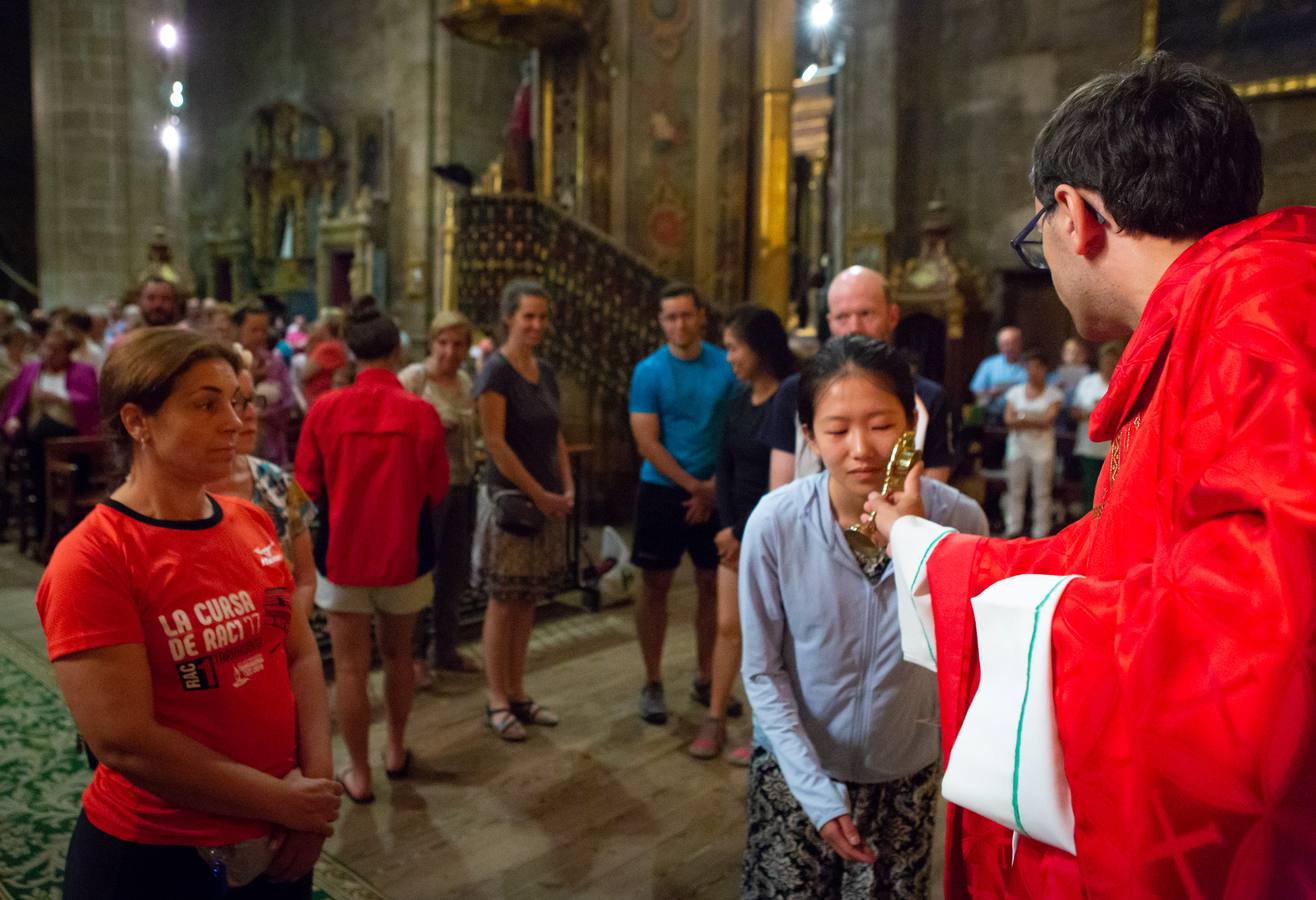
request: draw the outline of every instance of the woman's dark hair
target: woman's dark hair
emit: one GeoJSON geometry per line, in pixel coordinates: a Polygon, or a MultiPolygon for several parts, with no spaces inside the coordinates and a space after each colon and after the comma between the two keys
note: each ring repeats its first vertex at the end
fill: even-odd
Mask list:
{"type": "Polygon", "coordinates": [[[499,303],[499,321],[503,322],[517,313],[520,307],[521,299],[525,296],[543,297],[547,302],[551,298],[541,282],[531,279],[516,279],[506,284],[501,293],[499,303]]]}
{"type": "Polygon", "coordinates": [[[1031,178],[1033,192],[1044,207],[1054,206],[1054,189],[1063,183],[1098,192],[1120,229],[1166,238],[1194,238],[1256,214],[1263,190],[1262,153],[1255,126],[1243,102],[1225,80],[1161,51],[1139,61],[1129,72],[1101,75],[1078,88],[1064,101],[1041,130],[1034,145],[1031,178]]]}
{"type": "Polygon", "coordinates": [[[179,378],[197,362],[218,359],[228,363],[236,373],[242,370],[242,360],[232,348],[219,341],[196,332],[168,327],[147,327],[127,333],[108,354],[98,384],[103,433],[114,443],[125,461],[131,458],[132,439],[121,422],[120,411],[128,403],[136,404],[148,415],[156,414],[172,392],[179,378]]]}
{"type": "Polygon", "coordinates": [[[801,374],[798,398],[798,413],[801,424],[812,429],[818,395],[837,379],[852,374],[860,374],[874,379],[885,389],[896,396],[912,425],[915,415],[913,378],[909,365],[892,345],[860,335],[833,338],[825,343],[818,353],[804,364],[801,374]]]}
{"type": "Polygon", "coordinates": [[[533,279],[515,279],[504,286],[499,299],[499,321],[496,331],[501,341],[505,341],[508,336],[507,320],[513,317],[519,311],[522,298],[526,296],[540,297],[551,303],[550,296],[542,283],[533,279]]]}
{"type": "Polygon", "coordinates": [[[1041,363],[1045,368],[1050,369],[1050,362],[1046,353],[1039,348],[1027,348],[1021,355],[1020,360],[1022,364],[1026,366],[1030,362],[1037,361],[1041,363]]]}
{"type": "Polygon", "coordinates": [[[345,327],[345,339],[349,348],[359,361],[368,362],[389,358],[400,345],[400,333],[397,324],[379,309],[375,297],[366,294],[354,302],[345,327]]]}
{"type": "Polygon", "coordinates": [[[727,319],[724,327],[735,335],[737,339],[747,345],[767,372],[780,382],[798,369],[798,360],[789,348],[787,335],[778,316],[769,309],[751,304],[744,304],[733,309],[727,319]]]}

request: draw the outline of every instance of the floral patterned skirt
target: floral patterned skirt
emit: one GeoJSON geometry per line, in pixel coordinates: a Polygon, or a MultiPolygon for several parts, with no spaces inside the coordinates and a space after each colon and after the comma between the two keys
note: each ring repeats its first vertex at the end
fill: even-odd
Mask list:
{"type": "Polygon", "coordinates": [[[531,538],[510,534],[497,526],[490,488],[481,484],[478,494],[476,521],[473,543],[471,585],[493,599],[521,602],[537,602],[561,590],[566,580],[566,518],[548,517],[542,530],[531,538]]]}
{"type": "Polygon", "coordinates": [[[743,900],[815,898],[831,900],[859,900],[863,898],[926,900],[929,894],[935,817],[941,779],[937,763],[902,779],[876,784],[846,784],[852,807],[851,815],[861,836],[875,848],[878,858],[872,866],[843,860],[820,835],[791,792],[772,754],[764,747],[755,747],[751,761],[748,792],[748,833],[741,890],[743,900]]]}

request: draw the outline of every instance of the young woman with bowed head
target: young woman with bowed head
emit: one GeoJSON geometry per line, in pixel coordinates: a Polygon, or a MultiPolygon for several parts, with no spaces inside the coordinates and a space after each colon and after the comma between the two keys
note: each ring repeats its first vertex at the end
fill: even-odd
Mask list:
{"type": "MultiPolygon", "coordinates": [[[[867,494],[881,488],[891,451],[902,433],[914,427],[914,396],[911,370],[894,348],[869,338],[850,336],[831,340],[803,367],[798,405],[801,428],[826,470],[766,494],[750,516],[740,551],[740,604],[743,638],[742,676],[757,728],[749,778],[748,835],[742,886],[743,897],[925,898],[929,887],[940,753],[936,675],[902,659],[894,569],[877,553],[857,557],[842,532],[860,520],[867,494]]],[[[921,476],[921,463],[909,475],[922,488],[923,516],[961,531],[985,534],[988,525],[978,505],[951,487],[921,476]]]]}
{"type": "Polygon", "coordinates": [[[549,298],[541,283],[515,280],[504,288],[499,306],[506,339],[483,365],[474,387],[481,426],[491,465],[486,466],[478,500],[471,583],[489,596],[483,627],[488,702],[484,723],[505,741],[525,741],[525,725],[554,726],[559,717],[527,696],[523,682],[527,652],[537,602],[552,594],[562,583],[565,573],[565,522],[574,505],[574,484],[560,422],[558,385],[552,367],[536,355],[549,323],[549,298]],[[541,516],[515,514],[527,500],[541,516]],[[536,520],[523,528],[511,519],[536,520]]]}
{"type": "Polygon", "coordinates": [[[312,867],[338,813],[340,787],[332,781],[328,715],[322,669],[308,623],[292,609],[293,581],[268,515],[245,500],[208,494],[204,486],[230,473],[241,427],[238,360],[231,349],[197,333],[170,328],[148,328],[123,338],[108,355],[100,385],[106,429],[131,460],[126,480],[58,545],[38,589],[37,603],[56,677],[79,730],[99,760],[70,843],[63,888],[66,899],[216,897],[250,898],[310,898],[312,867]]]}

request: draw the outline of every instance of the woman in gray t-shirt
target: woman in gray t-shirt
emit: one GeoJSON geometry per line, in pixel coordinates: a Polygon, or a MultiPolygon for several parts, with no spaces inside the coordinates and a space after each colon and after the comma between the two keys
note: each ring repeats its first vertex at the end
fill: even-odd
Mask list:
{"type": "Polygon", "coordinates": [[[496,734],[509,742],[525,740],[524,725],[556,726],[558,717],[526,696],[522,682],[536,602],[552,594],[563,582],[565,573],[565,524],[574,504],[574,485],[560,425],[558,388],[552,368],[535,354],[549,322],[549,299],[542,285],[532,281],[512,281],[504,290],[499,308],[507,338],[481,369],[474,390],[490,465],[486,466],[479,491],[472,565],[472,583],[489,597],[483,631],[488,699],[484,722],[496,734]],[[518,491],[544,516],[543,526],[530,536],[515,534],[498,524],[497,497],[507,491],[518,491]]]}

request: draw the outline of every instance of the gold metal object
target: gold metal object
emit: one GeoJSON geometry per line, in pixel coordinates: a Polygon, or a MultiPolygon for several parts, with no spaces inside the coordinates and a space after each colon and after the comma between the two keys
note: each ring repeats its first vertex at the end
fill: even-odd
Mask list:
{"type": "MultiPolygon", "coordinates": [[[[902,489],[909,472],[922,458],[921,452],[915,445],[916,438],[914,431],[905,431],[898,439],[889,458],[881,492],[884,498],[902,489]]],[[[878,560],[885,556],[885,550],[878,547],[873,538],[875,531],[875,514],[869,514],[847,528],[844,533],[846,542],[861,562],[878,560]]]]}
{"type": "Polygon", "coordinates": [[[897,440],[888,463],[882,489],[883,496],[888,496],[897,491],[902,490],[910,469],[922,459],[921,452],[915,445],[916,438],[914,431],[906,431],[897,440]]]}
{"type": "Polygon", "coordinates": [[[578,37],[584,30],[584,0],[450,0],[447,12],[439,19],[450,31],[474,42],[496,46],[546,47],[578,37]]]}

